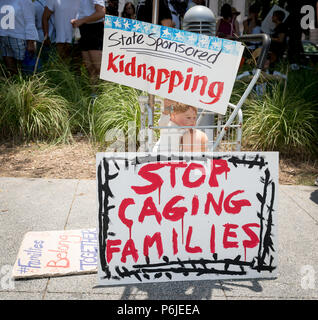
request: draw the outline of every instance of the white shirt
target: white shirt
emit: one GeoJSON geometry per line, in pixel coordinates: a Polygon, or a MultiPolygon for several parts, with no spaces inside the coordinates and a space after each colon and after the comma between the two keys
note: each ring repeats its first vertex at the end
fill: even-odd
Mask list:
{"type": "Polygon", "coordinates": [[[161,129],[160,132],[160,138],[155,145],[153,149],[153,152],[179,152],[180,150],[180,145],[181,137],[185,134],[187,129],[173,128],[174,127],[178,127],[174,122],[170,121],[170,115],[161,114],[161,116],[158,122],[158,125],[164,127],[173,127],[170,129],[161,129]]]}
{"type": "Polygon", "coordinates": [[[13,12],[12,17],[9,16],[9,11],[4,10],[0,10],[0,36],[7,36],[20,39],[27,40],[38,40],[38,33],[35,24],[35,12],[34,7],[31,0],[0,0],[0,8],[4,8],[4,6],[9,6],[12,8],[11,12],[13,12]],[[13,21],[13,26],[10,25],[10,20],[13,21]]]}
{"type": "Polygon", "coordinates": [[[70,20],[77,18],[80,2],[80,0],[47,0],[47,6],[49,10],[53,12],[55,24],[56,32],[56,43],[72,43],[73,37],[73,27],[70,20]]]}
{"type": "MultiPolygon", "coordinates": [[[[259,45],[260,47],[261,42],[255,41],[248,41],[252,44],[247,47],[251,50],[252,50],[256,49],[259,45]]],[[[261,27],[259,26],[255,26],[252,31],[252,34],[257,34],[262,33],[261,27]]]]}
{"type": "MultiPolygon", "coordinates": [[[[33,2],[35,9],[35,16],[36,26],[38,33],[39,37],[39,41],[42,42],[44,39],[44,35],[42,27],[42,18],[45,6],[46,6],[46,0],[36,0],[33,2]]],[[[51,42],[55,42],[55,33],[54,20],[54,16],[52,15],[49,20],[49,37],[51,42]]]]}
{"type": "MultiPolygon", "coordinates": [[[[99,5],[105,7],[105,1],[103,0],[80,0],[80,6],[78,19],[92,15],[96,11],[95,9],[95,5],[99,5]]],[[[91,22],[92,23],[102,22],[105,19],[103,18],[97,21],[91,22]]]]}

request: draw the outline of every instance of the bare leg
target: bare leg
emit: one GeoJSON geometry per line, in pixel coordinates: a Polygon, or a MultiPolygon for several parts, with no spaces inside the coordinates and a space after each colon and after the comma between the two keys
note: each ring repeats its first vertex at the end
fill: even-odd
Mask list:
{"type": "Polygon", "coordinates": [[[92,67],[91,80],[93,84],[96,84],[99,78],[100,74],[101,67],[102,51],[100,50],[92,50],[88,51],[89,60],[92,67]]]}
{"type": "Polygon", "coordinates": [[[3,58],[7,69],[10,74],[17,74],[18,72],[18,62],[15,58],[6,56],[3,57],[3,58]]]}
{"type": "Polygon", "coordinates": [[[56,46],[57,51],[59,56],[63,59],[70,58],[71,45],[68,43],[57,43],[56,46]]]}
{"type": "Polygon", "coordinates": [[[94,68],[92,64],[90,59],[89,52],[87,51],[82,51],[82,56],[83,62],[87,70],[90,77],[91,78],[94,73],[94,68]]]}

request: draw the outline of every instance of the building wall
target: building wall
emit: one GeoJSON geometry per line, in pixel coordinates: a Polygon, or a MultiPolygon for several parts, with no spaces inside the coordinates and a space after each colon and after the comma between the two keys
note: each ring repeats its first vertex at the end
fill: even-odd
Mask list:
{"type": "Polygon", "coordinates": [[[243,30],[243,22],[246,18],[249,2],[250,4],[251,0],[210,0],[209,3],[209,7],[212,11],[216,17],[220,17],[220,12],[221,8],[224,3],[227,3],[236,8],[236,10],[242,13],[237,17],[237,21],[239,22],[241,33],[243,30]]]}

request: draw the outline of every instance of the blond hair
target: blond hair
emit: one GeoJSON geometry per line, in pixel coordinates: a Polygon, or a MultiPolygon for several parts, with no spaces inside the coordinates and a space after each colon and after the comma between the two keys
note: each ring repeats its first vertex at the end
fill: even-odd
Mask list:
{"type": "Polygon", "coordinates": [[[173,105],[173,108],[172,113],[177,113],[175,114],[183,113],[189,110],[190,109],[194,110],[196,114],[198,112],[197,108],[193,107],[193,106],[182,103],[177,102],[177,103],[173,105]]]}

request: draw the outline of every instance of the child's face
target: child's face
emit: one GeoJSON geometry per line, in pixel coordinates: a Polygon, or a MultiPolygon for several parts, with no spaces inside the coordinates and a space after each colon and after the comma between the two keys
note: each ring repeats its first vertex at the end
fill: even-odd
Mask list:
{"type": "Polygon", "coordinates": [[[179,126],[194,126],[196,125],[197,115],[195,111],[191,108],[186,111],[187,112],[179,113],[172,113],[171,116],[171,120],[179,126]]]}

